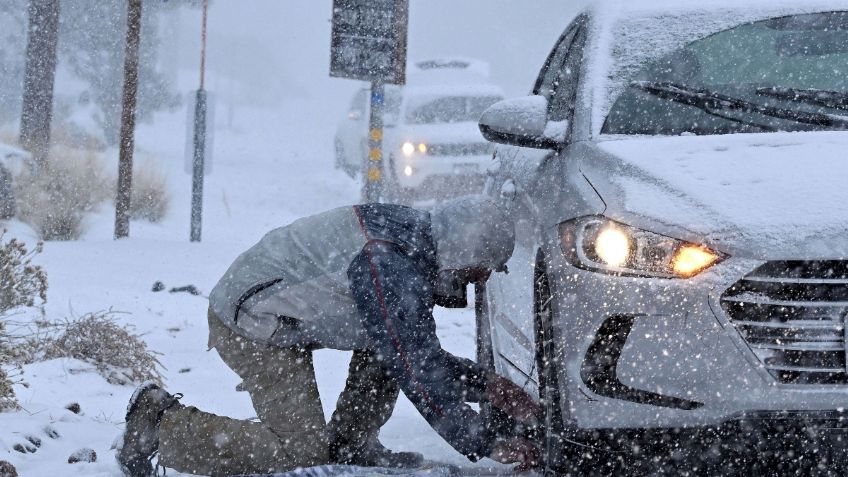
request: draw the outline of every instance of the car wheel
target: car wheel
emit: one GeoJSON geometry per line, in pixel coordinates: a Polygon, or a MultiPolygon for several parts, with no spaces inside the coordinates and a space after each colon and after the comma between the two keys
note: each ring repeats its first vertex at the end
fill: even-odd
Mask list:
{"type": "MultiPolygon", "coordinates": [[[[494,352],[488,310],[488,303],[486,297],[486,284],[475,284],[476,345],[476,363],[487,373],[491,374],[495,372],[494,352]]],[[[487,398],[483,396],[479,403],[480,415],[489,434],[497,434],[499,416],[487,398]]]]}
{"type": "Polygon", "coordinates": [[[476,326],[476,362],[488,372],[495,372],[494,355],[491,338],[491,330],[489,321],[487,300],[485,296],[486,292],[486,286],[483,282],[475,285],[475,304],[476,326]]]}
{"type": "Polygon", "coordinates": [[[562,365],[560,355],[557,349],[558,342],[553,325],[554,320],[553,297],[544,253],[538,252],[534,276],[534,319],[536,354],[536,361],[539,383],[539,394],[545,413],[539,434],[541,455],[541,466],[546,476],[565,475],[610,475],[622,471],[622,465],[626,465],[620,454],[606,449],[590,434],[578,434],[575,429],[569,427],[563,417],[561,404],[564,397],[559,384],[558,371],[562,365]]]}
{"type": "Polygon", "coordinates": [[[356,178],[357,171],[347,163],[346,157],[343,145],[339,142],[335,142],[335,168],[344,172],[352,178],[356,178]]]}
{"type": "Polygon", "coordinates": [[[539,251],[534,276],[534,320],[536,355],[536,362],[539,384],[539,397],[545,412],[540,436],[541,463],[547,476],[568,471],[566,464],[571,459],[562,434],[564,427],[560,405],[560,394],[557,373],[556,343],[553,338],[552,324],[553,312],[551,305],[552,297],[546,268],[544,255],[539,251]]]}

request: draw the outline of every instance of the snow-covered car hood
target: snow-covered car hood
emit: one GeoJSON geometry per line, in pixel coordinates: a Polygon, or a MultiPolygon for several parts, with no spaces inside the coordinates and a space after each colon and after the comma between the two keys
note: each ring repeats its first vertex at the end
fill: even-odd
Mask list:
{"type": "Polygon", "coordinates": [[[848,257],[848,132],[808,132],[690,137],[655,137],[602,141],[592,146],[598,150],[594,160],[583,162],[582,171],[605,201],[608,215],[625,220],[636,226],[656,228],[684,239],[704,241],[726,252],[762,259],[839,259],[848,257]]]}

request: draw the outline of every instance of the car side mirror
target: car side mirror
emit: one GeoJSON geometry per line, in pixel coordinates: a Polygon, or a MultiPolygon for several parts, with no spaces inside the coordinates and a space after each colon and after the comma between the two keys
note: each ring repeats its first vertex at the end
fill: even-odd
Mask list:
{"type": "Polygon", "coordinates": [[[548,122],[547,118],[548,108],[548,100],[542,96],[535,95],[501,101],[488,108],[483,114],[479,124],[481,132],[488,141],[502,144],[541,149],[557,149],[564,141],[566,132],[568,128],[567,124],[548,122]]]}

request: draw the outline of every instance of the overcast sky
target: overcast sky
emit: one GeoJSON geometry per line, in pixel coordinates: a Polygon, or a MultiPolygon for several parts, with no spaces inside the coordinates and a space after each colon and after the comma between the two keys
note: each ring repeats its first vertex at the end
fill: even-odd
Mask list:
{"type": "MultiPolygon", "coordinates": [[[[332,0],[214,0],[209,15],[210,87],[220,89],[233,88],[225,78],[232,77],[255,102],[257,94],[273,101],[287,95],[306,95],[315,98],[317,103],[335,104],[350,96],[357,86],[355,82],[328,78],[332,0]]],[[[457,55],[483,59],[491,64],[493,81],[505,88],[509,95],[527,94],[550,48],[583,3],[570,0],[411,0],[410,17],[409,58],[413,60],[448,55],[457,55]]],[[[199,12],[189,12],[179,18],[179,53],[183,67],[196,66],[199,12]]]]}

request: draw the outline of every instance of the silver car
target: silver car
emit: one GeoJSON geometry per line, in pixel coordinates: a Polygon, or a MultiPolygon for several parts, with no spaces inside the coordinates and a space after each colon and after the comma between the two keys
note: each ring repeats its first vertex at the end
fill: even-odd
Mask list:
{"type": "Polygon", "coordinates": [[[844,2],[704,1],[665,2],[636,0],[598,2],[569,25],[542,68],[531,96],[497,103],[485,113],[479,127],[488,139],[499,144],[495,154],[499,167],[484,192],[509,207],[516,222],[518,243],[507,274],[494,275],[478,293],[479,359],[539,397],[546,410],[541,439],[547,468],[605,472],[642,455],[695,457],[692,472],[738,468],[787,469],[771,465],[797,465],[807,469],[843,467],[848,427],[848,131],[848,16],[844,2]]]}

